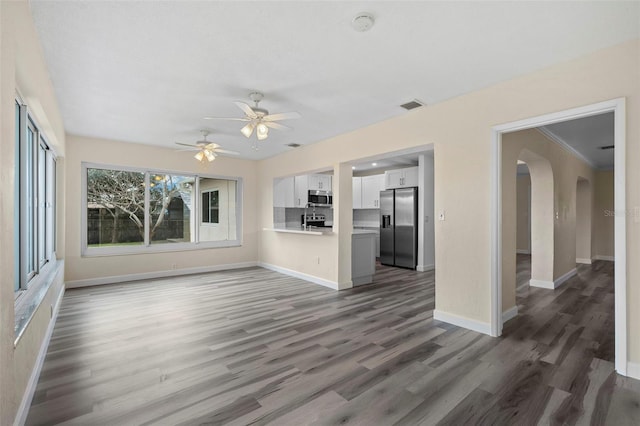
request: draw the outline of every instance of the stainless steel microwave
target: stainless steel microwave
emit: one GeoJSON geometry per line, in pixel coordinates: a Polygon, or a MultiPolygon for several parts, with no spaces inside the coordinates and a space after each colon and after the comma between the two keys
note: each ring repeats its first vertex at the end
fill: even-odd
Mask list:
{"type": "Polygon", "coordinates": [[[316,190],[308,190],[308,204],[314,206],[332,206],[332,191],[316,190]]]}

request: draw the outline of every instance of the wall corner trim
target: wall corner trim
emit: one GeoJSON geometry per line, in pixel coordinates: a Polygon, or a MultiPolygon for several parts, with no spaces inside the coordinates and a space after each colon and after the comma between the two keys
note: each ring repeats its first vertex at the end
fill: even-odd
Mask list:
{"type": "Polygon", "coordinates": [[[550,281],[538,280],[531,279],[528,284],[532,287],[542,288],[549,289],[555,289],[554,282],[550,281]]]}
{"type": "Polygon", "coordinates": [[[441,321],[484,334],[491,335],[491,324],[489,323],[483,322],[453,314],[445,312],[435,309],[433,312],[433,316],[434,320],[441,321]]]}
{"type": "Polygon", "coordinates": [[[256,261],[245,262],[230,264],[225,264],[199,267],[141,273],[103,277],[69,281],[65,283],[67,289],[118,283],[148,279],[162,278],[166,277],[195,274],[245,268],[259,266],[256,261]]]}
{"type": "Polygon", "coordinates": [[[514,318],[518,315],[518,306],[514,306],[502,312],[502,320],[503,324],[510,320],[514,318]]]}
{"type": "Polygon", "coordinates": [[[635,379],[640,380],[640,365],[639,363],[629,362],[631,361],[627,362],[627,367],[626,376],[635,379]]]}
{"type": "Polygon", "coordinates": [[[62,285],[58,296],[56,299],[55,306],[41,345],[34,365],[20,404],[16,413],[14,421],[14,426],[21,426],[25,424],[38,382],[39,378],[46,356],[61,304],[62,299],[65,292],[65,286],[62,285]]]}
{"type": "Polygon", "coordinates": [[[416,270],[419,272],[426,272],[430,271],[435,270],[435,265],[433,264],[429,264],[431,265],[417,265],[416,270]]]}
{"type": "Polygon", "coordinates": [[[262,262],[258,262],[258,266],[277,272],[297,278],[335,290],[339,290],[339,283],[323,279],[318,277],[282,267],[275,265],[267,263],[262,262]]]}
{"type": "Polygon", "coordinates": [[[592,264],[592,259],[584,258],[576,258],[576,263],[579,264],[592,264]]]}

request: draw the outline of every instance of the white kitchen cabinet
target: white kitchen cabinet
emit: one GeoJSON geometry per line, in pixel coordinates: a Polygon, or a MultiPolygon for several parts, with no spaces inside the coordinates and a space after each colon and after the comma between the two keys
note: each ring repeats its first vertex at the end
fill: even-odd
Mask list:
{"type": "Polygon", "coordinates": [[[362,177],[352,177],[352,188],[353,202],[352,209],[362,209],[362,177]]]}
{"type": "Polygon", "coordinates": [[[307,203],[308,197],[308,175],[304,175],[300,176],[295,176],[294,183],[295,190],[294,207],[305,207],[307,203]]]}
{"type": "Polygon", "coordinates": [[[332,176],[328,175],[308,175],[308,190],[318,190],[331,191],[332,187],[332,176]]]}
{"type": "Polygon", "coordinates": [[[299,176],[295,176],[294,183],[294,190],[295,194],[294,199],[294,207],[305,207],[308,200],[308,190],[316,190],[331,191],[332,179],[332,175],[301,175],[299,176]]]}
{"type": "Polygon", "coordinates": [[[409,187],[418,187],[418,167],[411,167],[409,168],[399,169],[387,171],[385,173],[385,188],[388,189],[400,188],[409,187]]]}
{"type": "Polygon", "coordinates": [[[380,208],[380,191],[385,189],[385,177],[384,173],[379,175],[375,175],[362,177],[361,189],[362,193],[362,198],[361,207],[367,209],[376,209],[380,208]]]}
{"type": "Polygon", "coordinates": [[[277,179],[274,182],[274,207],[283,207],[288,208],[296,206],[296,202],[295,185],[294,177],[289,177],[285,178],[277,179]]]}

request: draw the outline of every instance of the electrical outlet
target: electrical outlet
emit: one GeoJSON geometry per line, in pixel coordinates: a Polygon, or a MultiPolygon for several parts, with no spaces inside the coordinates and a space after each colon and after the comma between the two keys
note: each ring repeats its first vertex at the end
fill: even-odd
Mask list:
{"type": "Polygon", "coordinates": [[[425,223],[428,223],[429,221],[429,217],[427,214],[425,217],[425,223]]]}
{"type": "Polygon", "coordinates": [[[50,318],[52,318],[53,317],[54,309],[53,305],[50,305],[50,318]]]}
{"type": "Polygon", "coordinates": [[[173,263],[171,266],[172,270],[176,270],[177,268],[177,264],[173,263]]]}
{"type": "Polygon", "coordinates": [[[316,259],[318,266],[320,263],[320,257],[318,256],[317,255],[316,259]]]}

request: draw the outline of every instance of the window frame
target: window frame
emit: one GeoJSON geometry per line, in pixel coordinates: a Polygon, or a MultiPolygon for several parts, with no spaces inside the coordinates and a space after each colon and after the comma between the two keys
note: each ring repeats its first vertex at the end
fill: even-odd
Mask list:
{"type": "Polygon", "coordinates": [[[49,142],[35,116],[16,90],[15,103],[16,113],[14,149],[15,178],[14,210],[16,229],[14,236],[14,346],[19,340],[54,280],[61,270],[63,262],[57,260],[57,191],[57,155],[54,148],[49,142]],[[29,244],[26,216],[27,209],[31,209],[31,240],[29,244]],[[33,263],[33,269],[28,271],[28,260],[31,255],[33,263]],[[29,153],[28,131],[32,132],[31,149],[29,153]],[[32,186],[31,191],[27,191],[28,185],[32,186]]]}
{"type": "MultiPolygon", "coordinates": [[[[209,218],[206,222],[202,216],[200,218],[199,226],[211,226],[218,227],[220,224],[220,220],[219,207],[220,203],[219,198],[219,189],[209,189],[200,191],[200,200],[204,194],[208,194],[208,204],[209,208],[207,209],[209,218]],[[218,207],[217,205],[216,209],[218,212],[218,220],[215,222],[211,221],[211,193],[217,192],[218,207]]],[[[200,211],[203,212],[203,205],[200,206],[200,211]]],[[[204,177],[203,175],[198,177],[204,177]]]]}
{"type": "MultiPolygon", "coordinates": [[[[191,171],[180,171],[157,168],[122,166],[109,164],[89,162],[81,162],[81,205],[82,210],[81,221],[81,257],[95,257],[187,251],[215,248],[235,247],[242,246],[243,242],[242,224],[243,210],[243,178],[211,174],[203,174],[191,171]],[[198,226],[195,225],[194,242],[180,242],[168,244],[155,244],[149,240],[150,216],[150,193],[149,189],[150,177],[154,174],[164,174],[178,176],[194,176],[194,194],[200,194],[199,178],[224,179],[236,182],[236,235],[239,237],[234,240],[212,241],[200,241],[198,226]],[[87,192],[88,178],[87,173],[88,169],[98,169],[145,173],[145,206],[144,241],[140,245],[130,246],[118,246],[92,247],[88,245],[88,207],[87,192]]],[[[200,197],[194,197],[193,216],[194,223],[200,223],[200,197]]]]}

